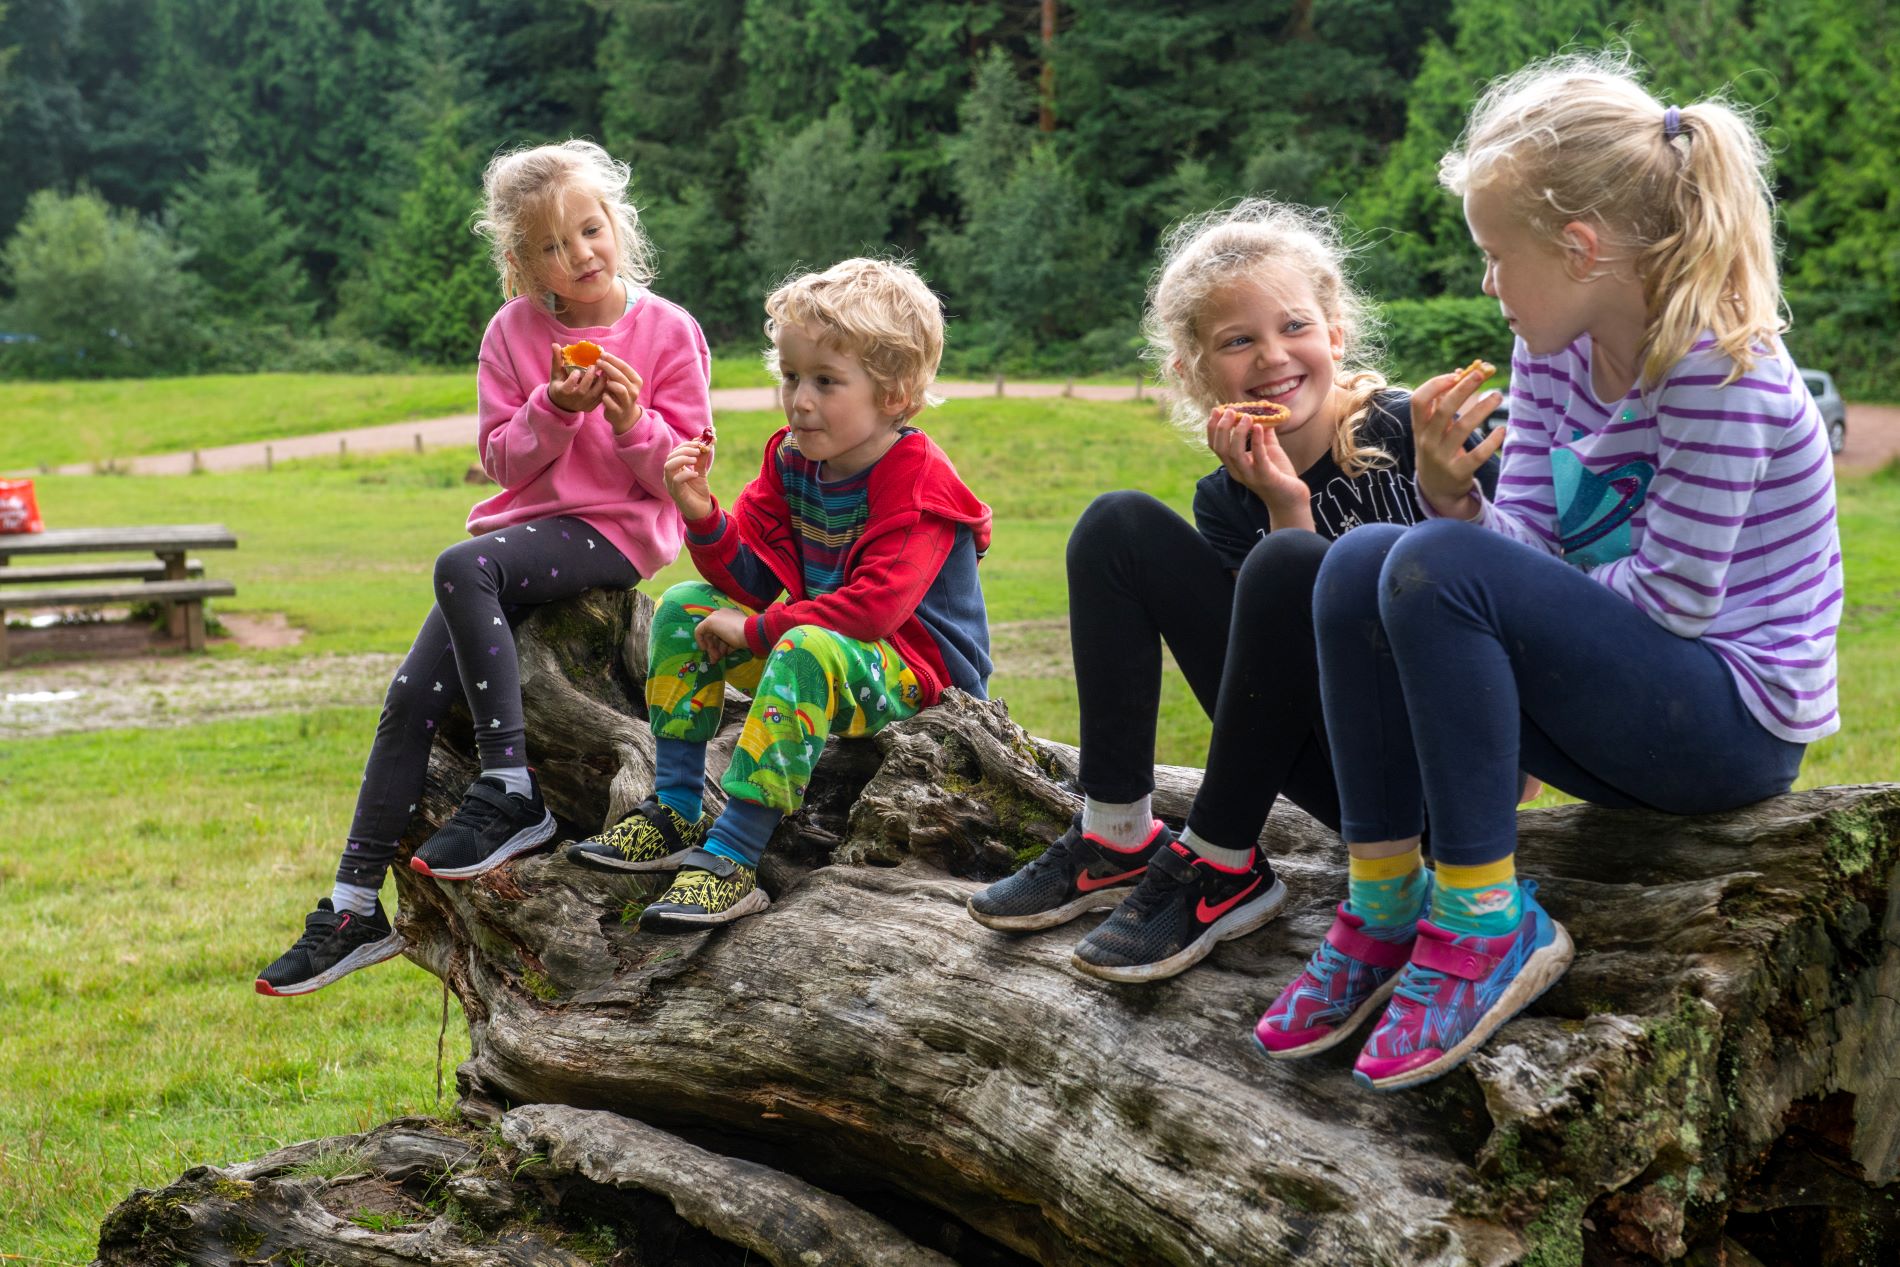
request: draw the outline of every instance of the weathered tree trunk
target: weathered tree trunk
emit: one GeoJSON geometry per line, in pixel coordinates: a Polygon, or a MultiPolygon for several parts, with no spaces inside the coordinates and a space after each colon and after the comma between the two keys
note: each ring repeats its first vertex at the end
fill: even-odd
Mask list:
{"type": "MultiPolygon", "coordinates": [[[[1352,1045],[1311,1062],[1266,1062],[1252,1046],[1250,1024],[1322,934],[1345,887],[1338,839],[1282,801],[1261,837],[1293,894],[1283,917],[1176,980],[1113,987],[1073,972],[1068,954],[1087,924],[1016,939],[979,928],[962,909],[970,890],[1058,832],[1075,806],[1072,750],[1024,736],[999,705],[955,697],[872,740],[833,745],[813,780],[811,806],[781,829],[761,875],[774,906],[726,929],[676,938],[642,934],[626,917],[655,889],[536,855],[459,886],[399,872],[411,956],[450,983],[472,1024],[472,1055],[457,1080],[471,1109],[516,1104],[503,1136],[602,1190],[662,1191],[664,1165],[613,1169],[601,1139],[660,1127],[710,1147],[708,1166],[768,1166],[776,1199],[822,1205],[811,1185],[887,1211],[910,1231],[933,1206],[968,1229],[959,1248],[938,1229],[923,1238],[958,1261],[1122,1264],[1641,1261],[1739,1242],[1771,1262],[1824,1243],[1857,1255],[1896,1245],[1891,1195],[1900,1157],[1900,909],[1888,900],[1900,854],[1900,786],[1835,788],[1791,795],[1726,815],[1690,819],[1573,807],[1521,815],[1521,859],[1580,948],[1568,976],[1456,1074],[1415,1093],[1371,1095],[1349,1081],[1352,1045]]],[[[550,803],[576,837],[623,813],[651,784],[651,744],[640,707],[647,600],[598,596],[539,613],[521,636],[530,738],[550,803]]],[[[680,1213],[724,1240],[811,1261],[930,1261],[840,1257],[816,1228],[739,1210],[715,1193],[680,1213]]],[[[438,747],[425,812],[439,822],[473,773],[454,737],[438,747]]],[[[1156,812],[1183,816],[1199,772],[1162,770],[1156,812]]],[[[734,696],[709,768],[722,769],[741,710],[734,696]]],[[[931,1253],[887,1228],[897,1253],[931,1253]]]]}

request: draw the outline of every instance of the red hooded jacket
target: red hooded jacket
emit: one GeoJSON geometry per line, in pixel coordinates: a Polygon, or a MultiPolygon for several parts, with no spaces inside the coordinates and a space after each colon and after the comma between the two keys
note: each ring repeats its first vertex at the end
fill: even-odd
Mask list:
{"type": "Polygon", "coordinates": [[[847,554],[844,583],[834,592],[813,597],[806,594],[795,529],[780,474],[779,451],[791,429],[783,428],[767,442],[760,474],[740,492],[730,517],[716,503],[705,518],[687,521],[687,544],[699,573],[728,596],[761,612],[746,621],[747,649],[761,658],[786,631],[798,625],[816,625],[864,642],[889,640],[918,677],[924,706],[935,703],[944,688],[955,684],[981,696],[989,671],[987,622],[971,565],[967,579],[944,572],[958,542],[958,529],[966,526],[977,558],[987,551],[991,535],[991,510],[964,485],[947,455],[922,431],[908,429],[870,470],[867,524],[847,554]]]}

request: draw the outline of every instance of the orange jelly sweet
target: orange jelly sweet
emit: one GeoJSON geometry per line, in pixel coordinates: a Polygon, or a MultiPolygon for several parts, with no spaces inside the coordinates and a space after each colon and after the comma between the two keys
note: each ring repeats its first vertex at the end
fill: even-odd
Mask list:
{"type": "Polygon", "coordinates": [[[562,348],[563,359],[568,365],[580,368],[587,368],[595,365],[603,351],[598,345],[590,341],[581,341],[562,348]]]}

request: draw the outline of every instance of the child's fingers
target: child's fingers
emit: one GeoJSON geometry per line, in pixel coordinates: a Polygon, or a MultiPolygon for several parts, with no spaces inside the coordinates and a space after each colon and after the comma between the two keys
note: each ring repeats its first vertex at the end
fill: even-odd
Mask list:
{"type": "Polygon", "coordinates": [[[557,343],[551,343],[552,355],[550,374],[550,382],[564,381],[567,371],[561,345],[557,343]]]}

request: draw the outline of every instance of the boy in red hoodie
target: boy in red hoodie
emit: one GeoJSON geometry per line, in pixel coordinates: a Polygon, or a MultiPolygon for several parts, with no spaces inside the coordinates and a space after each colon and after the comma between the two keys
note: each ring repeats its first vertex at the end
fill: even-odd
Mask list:
{"type": "Polygon", "coordinates": [[[760,474],[740,494],[730,514],[720,508],[707,485],[714,452],[710,437],[678,445],[664,465],[666,486],[686,521],[688,547],[705,582],[682,583],[665,592],[650,628],[646,698],[656,739],[656,790],[626,820],[568,851],[573,861],[603,869],[644,872],[679,869],[671,888],[641,914],[645,930],[683,931],[731,921],[770,904],[755,882],[759,860],[779,819],[801,806],[812,769],[829,735],[864,736],[934,703],[947,686],[984,698],[990,669],[986,610],[976,571],[990,538],[991,511],[964,486],[944,451],[909,422],[926,404],[944,345],[940,303],[917,274],[899,263],[854,259],[788,281],[766,300],[767,325],[787,426],[768,441],[760,474]],[[752,693],[752,705],[721,786],[730,799],[716,821],[702,812],[706,746],[719,724],[725,682],[752,693]]]}

